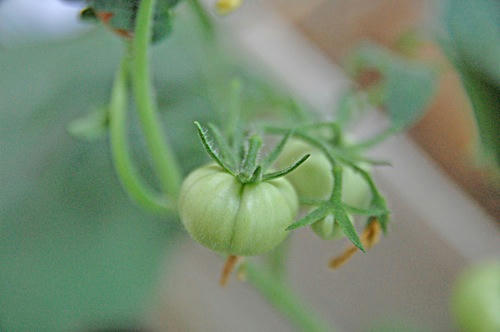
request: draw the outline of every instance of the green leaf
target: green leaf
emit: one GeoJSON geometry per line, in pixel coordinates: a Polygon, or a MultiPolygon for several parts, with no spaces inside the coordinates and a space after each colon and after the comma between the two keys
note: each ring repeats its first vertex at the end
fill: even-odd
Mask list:
{"type": "Polygon", "coordinates": [[[405,59],[380,46],[373,43],[365,42],[352,54],[349,60],[348,69],[352,75],[356,75],[366,68],[376,68],[382,75],[382,81],[377,84],[374,89],[384,88],[378,92],[381,93],[381,101],[388,111],[393,127],[398,129],[402,129],[410,125],[419,119],[424,112],[436,88],[436,74],[435,70],[426,64],[405,59]]]}
{"type": "Polygon", "coordinates": [[[232,169],[226,164],[221,155],[220,156],[216,149],[210,142],[206,132],[196,120],[194,123],[203,146],[210,157],[213,160],[221,167],[226,171],[231,174],[234,175],[234,173],[232,169]]]}
{"type": "MultiPolygon", "coordinates": [[[[386,210],[386,212],[380,215],[375,215],[380,223],[381,227],[385,234],[387,231],[387,227],[390,220],[390,212],[387,208],[387,204],[385,200],[379,193],[373,195],[373,198],[371,204],[371,209],[386,210]]],[[[368,221],[369,222],[371,218],[369,218],[368,221]]]]}
{"type": "Polygon", "coordinates": [[[262,140],[260,136],[254,135],[248,139],[248,148],[240,170],[240,174],[244,177],[250,177],[255,171],[257,165],[257,161],[262,143],[262,140]]]}
{"type": "Polygon", "coordinates": [[[497,14],[500,10],[500,5],[497,1],[479,0],[471,2],[448,0],[444,6],[443,15],[444,26],[448,34],[439,40],[443,49],[460,74],[464,86],[471,103],[474,113],[484,154],[484,161],[493,160],[500,166],[500,105],[497,100],[500,93],[500,67],[497,62],[500,57],[500,19],[497,14]]]}
{"type": "Polygon", "coordinates": [[[357,247],[362,251],[365,252],[365,250],[357,233],[352,223],[349,219],[343,208],[335,208],[334,214],[335,220],[341,228],[344,233],[349,240],[357,247]]]}
{"type": "MultiPolygon", "coordinates": [[[[101,14],[105,14],[112,15],[107,23],[112,27],[112,28],[125,31],[131,34],[133,33],[135,25],[135,20],[140,0],[87,0],[89,7],[87,10],[93,10],[98,17],[101,14]]],[[[177,4],[181,0],[157,0],[156,3],[153,22],[152,35],[153,42],[159,41],[166,37],[171,30],[171,23],[172,19],[171,15],[171,11],[177,4]]]]}
{"type": "Polygon", "coordinates": [[[109,111],[107,106],[103,106],[93,110],[86,115],[82,117],[72,121],[67,127],[69,133],[76,138],[88,141],[94,141],[98,139],[103,137],[106,133],[108,129],[109,122],[108,115],[109,111]]]}
{"type": "Polygon", "coordinates": [[[238,162],[233,153],[226,139],[222,134],[218,127],[210,122],[208,126],[212,132],[213,137],[216,144],[219,149],[221,155],[223,160],[224,160],[228,163],[230,167],[234,169],[238,166],[238,162]]]}
{"type": "Polygon", "coordinates": [[[492,81],[487,79],[484,75],[470,70],[465,65],[460,67],[460,74],[463,83],[472,105],[484,153],[484,160],[492,159],[496,161],[497,165],[500,165],[500,105],[499,101],[500,91],[500,85],[495,85],[492,81]]]}
{"type": "Polygon", "coordinates": [[[485,81],[490,81],[492,86],[500,86],[500,67],[498,62],[500,58],[500,13],[500,2],[493,0],[476,0],[472,1],[454,0],[446,0],[443,6],[442,21],[445,28],[448,33],[453,50],[459,58],[460,62],[466,63],[468,68],[476,72],[482,73],[485,81]]]}
{"type": "Polygon", "coordinates": [[[255,170],[248,181],[250,183],[252,183],[260,181],[262,177],[262,170],[261,166],[257,166],[255,169],[255,170]]]}
{"type": "Polygon", "coordinates": [[[287,227],[286,230],[290,231],[298,228],[310,225],[322,219],[327,215],[329,214],[329,208],[325,205],[321,205],[296,222],[287,227]]]}
{"type": "Polygon", "coordinates": [[[436,73],[430,68],[420,64],[414,64],[398,62],[394,62],[385,73],[386,77],[386,100],[385,104],[391,119],[393,127],[402,129],[419,120],[425,111],[428,104],[436,88],[436,73]]]}
{"type": "Polygon", "coordinates": [[[303,163],[310,157],[310,154],[306,154],[290,166],[284,169],[274,172],[265,174],[263,177],[263,180],[270,180],[284,176],[295,170],[297,168],[303,163]]]}

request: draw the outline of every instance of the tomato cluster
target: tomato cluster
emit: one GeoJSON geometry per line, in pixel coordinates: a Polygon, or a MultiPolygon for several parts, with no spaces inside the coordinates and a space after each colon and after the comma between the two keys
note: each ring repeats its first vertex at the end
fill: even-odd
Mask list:
{"type": "MultiPolygon", "coordinates": [[[[295,139],[287,141],[276,163],[277,167],[285,167],[295,162],[306,154],[310,155],[309,159],[292,172],[283,177],[266,181],[259,181],[248,183],[243,182],[236,176],[217,164],[212,164],[198,168],[187,177],[182,186],[179,202],[180,217],[189,234],[201,244],[215,251],[227,254],[245,256],[261,254],[271,250],[286,238],[288,231],[285,229],[293,223],[299,209],[299,197],[317,201],[329,199],[334,183],[331,164],[323,153],[305,142],[295,139]]],[[[342,199],[345,203],[361,208],[366,206],[370,197],[370,191],[364,180],[352,170],[346,168],[343,179],[342,199]]],[[[329,215],[311,225],[314,232],[324,239],[332,239],[342,237],[343,233],[333,215],[329,215]]],[[[348,216],[352,223],[353,218],[348,216]]]]}
{"type": "MultiPolygon", "coordinates": [[[[287,164],[296,159],[305,153],[311,154],[309,158],[299,169],[287,175],[287,178],[292,184],[296,190],[299,197],[312,200],[325,200],[329,198],[334,184],[334,180],[331,165],[327,158],[322,152],[301,140],[293,139],[288,142],[278,160],[279,165],[287,164]]],[[[370,196],[370,191],[368,186],[362,177],[346,166],[343,173],[342,200],[346,203],[353,206],[361,208],[366,207],[369,202],[370,196]]],[[[311,226],[312,230],[319,236],[324,239],[335,239],[343,236],[343,232],[335,221],[334,215],[329,215],[311,226]]],[[[353,221],[353,216],[348,216],[351,221],[353,221]]]]}

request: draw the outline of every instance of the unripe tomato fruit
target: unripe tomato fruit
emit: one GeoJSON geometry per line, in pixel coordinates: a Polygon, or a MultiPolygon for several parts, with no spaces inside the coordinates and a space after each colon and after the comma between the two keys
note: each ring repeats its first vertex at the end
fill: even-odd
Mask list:
{"type": "Polygon", "coordinates": [[[308,160],[295,170],[287,175],[286,177],[292,184],[296,190],[299,197],[320,200],[328,198],[333,186],[333,176],[331,170],[331,166],[328,160],[324,154],[307,143],[297,139],[290,139],[285,146],[277,161],[278,168],[283,168],[293,163],[306,154],[310,154],[308,160]]]}
{"type": "Polygon", "coordinates": [[[459,326],[461,331],[472,332],[495,332],[500,331],[500,261],[493,263],[484,263],[481,265],[470,268],[460,276],[455,285],[451,300],[451,309],[459,326]]]}
{"type": "MultiPolygon", "coordinates": [[[[320,237],[325,240],[329,240],[341,238],[344,234],[340,226],[336,223],[334,219],[334,215],[329,215],[322,219],[323,220],[318,221],[311,225],[312,230],[320,237]]],[[[353,219],[352,216],[348,215],[349,220],[353,223],[353,219]]]]}
{"type": "MultiPolygon", "coordinates": [[[[309,159],[297,169],[285,176],[293,185],[299,197],[304,198],[318,200],[325,200],[329,198],[334,182],[331,166],[326,156],[320,151],[306,142],[296,139],[291,139],[286,144],[278,159],[277,164],[280,168],[286,167],[296,161],[305,154],[310,154],[309,159]]],[[[349,167],[344,167],[343,178],[342,200],[346,203],[353,206],[361,208],[366,207],[371,196],[369,187],[362,177],[349,167]]],[[[367,169],[367,165],[362,167],[367,169]]]]}
{"type": "Polygon", "coordinates": [[[242,184],[237,179],[217,165],[212,164],[199,168],[191,173],[182,184],[179,202],[179,211],[181,220],[191,236],[202,245],[218,252],[234,255],[246,256],[257,255],[268,251],[272,249],[285,239],[288,233],[285,229],[292,223],[298,211],[298,199],[293,187],[286,179],[282,178],[262,182],[242,184]]]}

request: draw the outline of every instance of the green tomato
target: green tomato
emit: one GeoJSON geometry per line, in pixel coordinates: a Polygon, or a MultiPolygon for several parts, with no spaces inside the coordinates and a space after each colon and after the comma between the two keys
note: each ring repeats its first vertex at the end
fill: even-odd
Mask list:
{"type": "MultiPolygon", "coordinates": [[[[337,239],[343,237],[344,234],[340,226],[335,221],[333,215],[329,215],[322,219],[323,220],[318,221],[311,225],[312,230],[320,237],[325,240],[337,239]]],[[[348,215],[349,220],[353,223],[353,219],[352,216],[348,215]]]]}
{"type": "Polygon", "coordinates": [[[480,265],[471,268],[466,271],[460,276],[455,285],[451,300],[451,308],[456,320],[462,331],[487,332],[496,332],[500,331],[500,262],[494,262],[480,265]]]}
{"type": "Polygon", "coordinates": [[[242,184],[233,176],[217,165],[208,165],[193,171],[184,181],[181,190],[179,201],[179,211],[181,220],[192,238],[204,246],[219,252],[233,255],[248,256],[262,254],[274,248],[285,239],[288,233],[285,229],[292,223],[298,213],[298,200],[294,188],[286,179],[280,178],[269,181],[247,184],[242,184]]]}
{"type": "Polygon", "coordinates": [[[299,197],[318,200],[328,199],[333,185],[333,178],[329,161],[323,153],[301,140],[294,139],[290,139],[286,144],[277,161],[278,168],[283,168],[295,162],[307,153],[311,154],[308,160],[295,170],[285,176],[292,184],[296,190],[299,197]]]}
{"type": "MultiPolygon", "coordinates": [[[[277,163],[280,168],[286,167],[299,159],[304,155],[308,153],[311,155],[308,160],[295,170],[287,175],[286,177],[292,184],[296,190],[299,197],[304,198],[318,200],[325,200],[329,198],[334,182],[331,166],[326,156],[320,151],[306,142],[296,139],[292,139],[288,141],[278,159],[277,163]]],[[[365,180],[357,173],[348,167],[344,167],[343,180],[342,198],[344,202],[350,205],[362,208],[368,205],[371,195],[369,187],[365,180]]],[[[361,166],[366,170],[369,166],[361,166]]]]}

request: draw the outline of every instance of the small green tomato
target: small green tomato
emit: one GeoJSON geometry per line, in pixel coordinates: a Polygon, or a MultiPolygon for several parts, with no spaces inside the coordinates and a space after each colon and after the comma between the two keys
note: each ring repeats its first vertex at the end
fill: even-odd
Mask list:
{"type": "Polygon", "coordinates": [[[189,234],[197,241],[204,246],[219,252],[232,255],[246,256],[257,255],[271,250],[284,240],[288,233],[285,229],[292,223],[298,211],[298,198],[292,185],[285,178],[279,178],[267,181],[242,184],[237,178],[223,170],[220,166],[211,164],[199,168],[191,173],[185,180],[182,186],[179,201],[179,209],[180,217],[189,234]]]}
{"type": "MultiPolygon", "coordinates": [[[[299,197],[308,199],[319,200],[325,200],[329,198],[333,185],[334,181],[330,163],[325,155],[320,150],[301,140],[293,139],[288,141],[284,149],[277,162],[278,166],[286,165],[306,153],[311,155],[308,160],[295,171],[288,174],[286,177],[292,184],[296,190],[299,197]]],[[[349,167],[344,167],[342,193],[342,200],[348,204],[360,208],[367,208],[371,195],[369,187],[363,178],[349,167]]],[[[343,236],[343,232],[339,226],[334,220],[334,216],[330,215],[310,226],[318,236],[326,240],[339,238],[343,236]]],[[[369,166],[363,166],[366,170],[369,166]]],[[[351,223],[353,218],[349,216],[351,223]]]]}
{"type": "MultiPolygon", "coordinates": [[[[329,215],[322,219],[323,220],[318,221],[311,225],[312,230],[320,237],[325,240],[329,240],[341,238],[344,234],[340,226],[336,223],[334,219],[334,215],[329,215]]],[[[353,219],[352,216],[348,215],[349,220],[353,223],[353,219]]]]}
{"type": "MultiPolygon", "coordinates": [[[[305,154],[310,154],[309,159],[303,165],[293,172],[289,173],[286,177],[292,184],[296,190],[299,197],[308,199],[319,200],[324,200],[328,199],[333,187],[333,176],[330,163],[325,155],[316,148],[301,140],[295,139],[291,139],[286,144],[277,162],[278,166],[282,167],[289,164],[305,154]]],[[[349,167],[344,167],[343,177],[342,200],[346,203],[353,206],[361,208],[367,207],[371,195],[369,187],[363,178],[349,167]]],[[[367,165],[362,168],[368,169],[367,165]]]]}
{"type": "Polygon", "coordinates": [[[457,322],[461,331],[472,332],[495,332],[500,331],[500,262],[494,262],[492,263],[486,263],[470,268],[460,276],[455,285],[451,300],[451,308],[457,322]]]}
{"type": "Polygon", "coordinates": [[[308,152],[310,155],[309,159],[299,168],[293,172],[289,173],[286,177],[292,184],[296,190],[299,197],[318,200],[323,200],[328,198],[333,186],[333,176],[331,170],[331,166],[325,155],[320,151],[301,140],[295,139],[290,139],[286,144],[282,152],[278,158],[277,163],[278,167],[283,167],[289,164],[308,152]]]}

